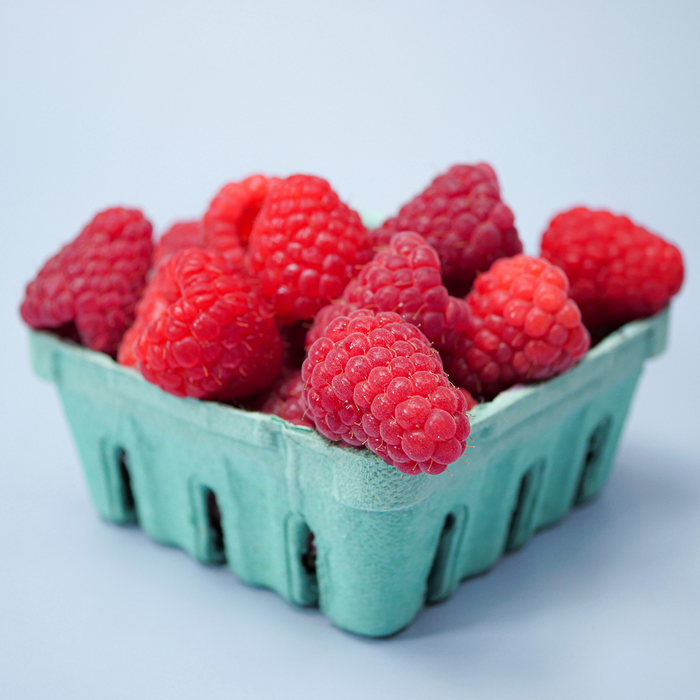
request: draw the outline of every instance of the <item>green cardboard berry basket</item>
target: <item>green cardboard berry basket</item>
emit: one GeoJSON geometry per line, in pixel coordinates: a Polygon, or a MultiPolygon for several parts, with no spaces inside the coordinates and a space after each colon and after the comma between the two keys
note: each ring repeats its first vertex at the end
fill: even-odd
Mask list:
{"type": "Polygon", "coordinates": [[[371,637],[387,636],[407,626],[425,604],[447,599],[463,579],[491,568],[503,553],[522,546],[538,529],[558,521],[573,506],[597,495],[608,477],[623,424],[645,360],[660,353],[666,345],[668,310],[650,319],[628,324],[602,341],[570,372],[538,385],[514,388],[473,409],[471,453],[440,476],[404,476],[368,451],[333,445],[315,432],[268,415],[240,410],[226,405],[171,396],[107,357],[44,332],[30,332],[31,357],[36,374],[56,384],[82,460],[91,498],[102,517],[117,524],[136,522],[156,541],[181,547],[203,563],[226,563],[244,582],[272,589],[294,604],[318,607],[340,628],[371,637]]]}

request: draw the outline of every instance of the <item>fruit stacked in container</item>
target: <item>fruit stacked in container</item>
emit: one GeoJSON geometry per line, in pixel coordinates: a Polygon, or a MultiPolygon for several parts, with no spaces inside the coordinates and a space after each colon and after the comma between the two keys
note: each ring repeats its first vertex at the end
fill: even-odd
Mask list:
{"type": "Polygon", "coordinates": [[[540,257],[524,256],[512,216],[490,165],[455,165],[374,231],[322,179],[306,175],[276,178],[257,175],[224,186],[200,219],[175,223],[153,245],[151,225],[139,210],[114,208],[101,212],[29,283],[20,314],[33,329],[30,346],[36,372],[56,383],[77,444],[92,499],[103,517],[117,523],[137,522],[155,540],[182,547],[203,562],[226,563],[243,581],[271,588],[294,603],[319,606],[338,626],[360,634],[385,637],[408,625],[425,603],[446,599],[463,578],[488,570],[500,557],[599,492],[605,482],[643,362],[663,350],[668,314],[660,312],[682,285],[683,263],[678,249],[625,217],[578,207],[555,217],[544,234],[540,257]],[[463,457],[468,440],[478,448],[468,467],[463,457]]]}
{"type": "Polygon", "coordinates": [[[591,332],[596,340],[628,321],[652,315],[665,306],[683,283],[683,263],[679,249],[625,217],[579,207],[555,216],[543,236],[541,257],[524,256],[511,209],[502,201],[495,170],[483,163],[453,166],[373,232],[365,228],[358,213],[344,203],[325,180],[305,174],[281,178],[255,175],[223,187],[200,220],[175,223],[153,247],[150,224],[138,209],[111,208],[96,215],[73,241],[47,262],[27,288],[20,314],[31,327],[53,330],[138,370],[148,380],[171,394],[244,405],[317,429],[326,439],[373,452],[406,474],[439,474],[463,455],[469,434],[468,405],[489,400],[510,386],[546,380],[571,368],[589,348],[591,332]]]}

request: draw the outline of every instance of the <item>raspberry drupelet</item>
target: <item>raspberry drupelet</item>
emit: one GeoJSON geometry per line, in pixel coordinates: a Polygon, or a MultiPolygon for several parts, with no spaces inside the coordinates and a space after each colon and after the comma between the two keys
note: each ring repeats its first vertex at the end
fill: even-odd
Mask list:
{"type": "Polygon", "coordinates": [[[475,398],[489,400],[505,389],[516,384],[544,380],[568,370],[590,347],[590,336],[583,324],[577,304],[568,297],[568,280],[561,269],[542,259],[521,255],[496,261],[490,271],[479,276],[466,299],[470,312],[467,330],[453,333],[447,348],[441,351],[446,370],[452,381],[466,388],[475,398]]]}
{"type": "Polygon", "coordinates": [[[271,309],[260,293],[255,282],[242,273],[233,269],[222,255],[198,249],[187,249],[176,254],[157,269],[140,304],[133,334],[128,335],[120,350],[120,360],[130,364],[134,361],[145,378],[170,393],[180,396],[224,400],[244,398],[264,389],[272,383],[281,371],[282,344],[271,309]]]}
{"type": "Polygon", "coordinates": [[[303,397],[317,430],[328,439],[358,447],[363,445],[405,474],[440,474],[463,454],[470,429],[464,395],[451,385],[443,369],[440,357],[420,330],[393,312],[377,312],[361,309],[330,321],[323,337],[314,342],[302,367],[303,397]]]}
{"type": "Polygon", "coordinates": [[[368,233],[358,214],[340,200],[327,181],[320,178],[306,175],[294,175],[283,180],[269,193],[256,220],[249,240],[250,262],[253,272],[259,276],[263,292],[272,302],[279,322],[283,324],[312,319],[318,310],[341,295],[347,283],[373,255],[368,233]]]}
{"type": "Polygon", "coordinates": [[[617,216],[607,211],[593,211],[581,206],[554,216],[542,238],[542,256],[563,269],[570,280],[570,296],[578,303],[585,326],[599,334],[632,320],[650,316],[661,310],[680,289],[684,275],[683,259],[679,250],[669,242],[634,223],[627,216],[617,216]]]}
{"type": "Polygon", "coordinates": [[[372,261],[365,265],[357,278],[346,287],[342,300],[356,307],[379,311],[392,311],[398,313],[406,321],[418,327],[428,339],[439,348],[444,341],[446,332],[451,329],[461,330],[466,324],[468,314],[466,304],[463,299],[451,297],[442,282],[440,260],[436,252],[423,237],[415,233],[403,232],[392,237],[389,245],[379,250],[372,261]]]}
{"type": "Polygon", "coordinates": [[[393,234],[403,231],[414,231],[422,235],[437,252],[441,260],[443,281],[450,293],[461,297],[468,292],[477,274],[489,269],[496,259],[521,253],[523,249],[516,230],[512,210],[502,202],[497,177],[492,167],[485,163],[473,165],[456,165],[437,177],[425,190],[401,208],[397,216],[389,219],[372,234],[374,247],[388,244],[393,234]]]}
{"type": "Polygon", "coordinates": [[[136,303],[142,293],[150,266],[153,247],[151,236],[153,228],[140,211],[121,208],[111,208],[97,214],[84,228],[74,241],[64,247],[44,265],[34,280],[27,287],[25,297],[20,309],[21,317],[30,327],[57,329],[73,323],[81,341],[89,348],[114,355],[124,333],[133,321],[136,303]]]}

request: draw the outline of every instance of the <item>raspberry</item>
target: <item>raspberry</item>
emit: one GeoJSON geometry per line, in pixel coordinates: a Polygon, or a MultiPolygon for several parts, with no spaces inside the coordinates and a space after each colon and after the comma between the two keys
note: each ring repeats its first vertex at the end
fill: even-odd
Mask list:
{"type": "Polygon", "coordinates": [[[34,328],[58,328],[73,323],[82,342],[92,349],[115,355],[120,339],[134,319],[135,305],[143,290],[150,265],[153,246],[151,238],[152,227],[140,211],[121,208],[111,208],[99,213],[84,228],[74,241],[65,246],[43,266],[34,281],[29,283],[20,311],[25,323],[34,328]]]}
{"type": "Polygon", "coordinates": [[[330,322],[324,335],[312,345],[302,367],[304,384],[303,397],[318,431],[328,439],[354,446],[365,445],[386,462],[409,474],[440,473],[463,454],[470,427],[465,413],[466,403],[463,394],[453,388],[443,370],[440,358],[427,339],[414,325],[407,323],[396,313],[360,309],[330,322]]]}
{"type": "Polygon", "coordinates": [[[154,248],[153,255],[153,265],[156,266],[170,258],[173,254],[178,252],[187,248],[204,248],[203,234],[203,230],[201,221],[188,221],[186,222],[178,222],[172,225],[166,232],[161,235],[154,248]]]}
{"type": "Polygon", "coordinates": [[[465,387],[473,396],[489,400],[501,391],[515,384],[543,380],[568,370],[590,347],[590,335],[583,325],[577,304],[567,296],[568,281],[561,269],[544,260],[523,255],[498,260],[488,273],[480,274],[466,300],[471,314],[466,331],[452,333],[450,348],[442,352],[446,371],[454,382],[465,387]]]}
{"type": "Polygon", "coordinates": [[[126,330],[118,347],[117,361],[121,364],[138,369],[138,362],[134,353],[134,346],[139,336],[148,326],[151,322],[165,311],[169,303],[162,289],[166,274],[160,271],[160,267],[170,260],[174,256],[166,255],[164,260],[155,270],[145,289],[143,294],[136,306],[135,313],[135,319],[131,326],[126,330]]]}
{"type": "Polygon", "coordinates": [[[248,241],[255,221],[270,190],[280,182],[279,178],[260,175],[253,175],[241,181],[228,183],[217,193],[204,217],[205,224],[211,224],[217,222],[231,225],[238,240],[245,245],[248,241]]]}
{"type": "Polygon", "coordinates": [[[357,278],[346,287],[342,299],[357,307],[380,311],[392,311],[400,314],[404,320],[418,327],[428,339],[439,347],[448,329],[452,328],[461,329],[466,323],[468,313],[465,301],[450,296],[441,279],[440,259],[435,251],[421,235],[405,232],[393,236],[388,246],[379,250],[372,261],[366,264],[357,278]]]}
{"type": "MultiPolygon", "coordinates": [[[[305,340],[305,347],[307,351],[313,344],[317,340],[325,335],[328,324],[333,320],[341,316],[347,316],[353,311],[357,309],[356,305],[340,301],[330,304],[319,310],[315,317],[312,325],[307,332],[305,340]]],[[[348,286],[353,285],[354,281],[351,281],[348,286]]]]}
{"type": "Polygon", "coordinates": [[[514,225],[513,212],[501,201],[499,186],[495,172],[488,164],[480,163],[476,165],[456,165],[438,177],[419,195],[402,207],[398,215],[388,220],[372,234],[375,247],[388,244],[393,234],[406,230],[418,232],[434,247],[440,257],[444,284],[454,296],[464,296],[479,272],[488,270],[496,259],[521,253],[523,248],[514,225]]]}
{"type": "Polygon", "coordinates": [[[343,203],[324,179],[306,175],[295,175],[281,181],[269,194],[256,220],[250,237],[251,267],[259,276],[265,296],[272,300],[279,321],[283,324],[312,319],[318,310],[341,295],[347,283],[372,256],[369,235],[358,214],[343,203]]]}
{"type": "Polygon", "coordinates": [[[162,235],[155,247],[154,254],[154,266],[160,264],[168,259],[175,253],[188,248],[194,248],[205,249],[220,253],[226,258],[230,265],[237,269],[243,269],[245,265],[245,251],[230,224],[218,222],[191,221],[176,223],[162,235]]]}
{"type": "Polygon", "coordinates": [[[468,412],[477,405],[478,405],[478,401],[463,387],[457,387],[457,390],[464,396],[466,403],[466,411],[468,412]]]}
{"type": "Polygon", "coordinates": [[[306,415],[306,408],[302,396],[304,382],[300,371],[296,370],[288,376],[277,381],[260,407],[261,412],[278,416],[292,423],[313,428],[313,422],[306,415]]]}
{"type": "Polygon", "coordinates": [[[176,254],[157,269],[139,306],[131,350],[124,343],[119,357],[127,362],[132,351],[139,370],[148,381],[175,395],[224,400],[243,398],[267,387],[281,372],[282,343],[271,310],[258,290],[254,280],[231,268],[224,257],[219,254],[203,250],[187,249],[176,254]]]}
{"type": "Polygon", "coordinates": [[[618,326],[629,321],[650,316],[661,310],[680,289],[683,281],[684,271],[682,255],[677,248],[660,237],[635,224],[626,216],[616,216],[607,211],[593,211],[581,207],[556,215],[542,237],[542,256],[562,268],[570,278],[570,295],[579,305],[584,323],[592,330],[618,326]]]}

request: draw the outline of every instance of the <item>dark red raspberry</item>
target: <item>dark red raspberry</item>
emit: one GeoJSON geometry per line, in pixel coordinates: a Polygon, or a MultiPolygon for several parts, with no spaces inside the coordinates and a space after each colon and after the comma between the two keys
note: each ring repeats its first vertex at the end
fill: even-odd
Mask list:
{"type": "Polygon", "coordinates": [[[568,281],[561,269],[542,259],[521,255],[496,261],[489,272],[480,274],[466,300],[471,314],[467,330],[453,335],[450,348],[442,351],[445,368],[452,381],[464,387],[475,397],[490,400],[501,391],[513,385],[546,379],[568,370],[590,347],[590,335],[583,325],[577,304],[567,296],[568,281]]]}
{"type": "MultiPolygon", "coordinates": [[[[224,400],[244,398],[269,386],[281,371],[282,343],[270,308],[258,290],[255,281],[232,269],[224,257],[216,253],[194,249],[188,249],[176,254],[158,268],[139,307],[138,330],[132,349],[138,368],[146,379],[175,395],[224,400]]],[[[125,344],[120,354],[126,362],[130,351],[125,344]]]]}
{"type": "Polygon", "coordinates": [[[375,247],[388,244],[393,234],[404,231],[414,231],[422,235],[441,257],[443,283],[454,296],[464,296],[478,273],[488,270],[496,259],[521,253],[523,249],[515,227],[513,213],[501,200],[497,177],[493,169],[486,162],[475,165],[455,165],[434,180],[427,189],[403,206],[397,216],[388,220],[372,234],[375,247]]]}
{"type": "Polygon", "coordinates": [[[188,221],[186,222],[178,222],[172,225],[166,232],[161,235],[154,248],[153,255],[153,265],[156,266],[170,258],[173,254],[188,248],[204,248],[202,221],[188,221]]]}
{"type": "Polygon", "coordinates": [[[683,257],[677,248],[660,237],[635,224],[627,217],[614,215],[607,211],[595,211],[579,207],[555,216],[542,238],[542,256],[562,268],[570,280],[570,295],[579,305],[584,323],[591,329],[599,330],[608,327],[615,327],[632,320],[647,317],[661,310],[680,289],[684,275],[683,257]]]}
{"type": "Polygon", "coordinates": [[[253,225],[271,188],[280,182],[279,178],[260,175],[253,175],[241,181],[228,183],[217,193],[204,217],[204,223],[209,224],[216,222],[228,224],[233,227],[233,232],[241,243],[245,245],[249,240],[253,225]]]}
{"type": "Polygon", "coordinates": [[[306,175],[294,175],[282,181],[270,192],[255,222],[249,243],[252,269],[260,278],[263,292],[274,304],[279,322],[284,323],[312,319],[318,310],[341,295],[347,283],[372,256],[369,236],[357,213],[341,202],[326,180],[306,175]]]}
{"type": "Polygon", "coordinates": [[[414,325],[405,322],[398,314],[361,309],[331,321],[324,336],[312,344],[302,368],[304,384],[303,396],[318,431],[329,439],[354,446],[365,446],[405,474],[440,473],[463,454],[470,428],[463,394],[453,388],[443,370],[440,358],[427,339],[414,325]]]}
{"type": "Polygon", "coordinates": [[[153,246],[151,238],[152,227],[140,211],[121,208],[112,208],[97,214],[85,227],[75,240],[64,247],[43,266],[34,281],[29,284],[20,311],[25,323],[34,328],[59,328],[73,322],[81,341],[92,349],[114,355],[124,333],[133,321],[136,303],[142,293],[150,265],[153,246]]]}
{"type": "Polygon", "coordinates": [[[404,320],[417,326],[429,340],[439,347],[444,340],[445,332],[452,328],[459,330],[465,327],[468,314],[464,300],[451,297],[442,282],[439,256],[421,235],[405,232],[393,236],[388,246],[380,249],[372,260],[364,266],[357,279],[352,281],[345,289],[342,300],[357,307],[378,311],[392,311],[401,315],[404,320]]]}
{"type": "Polygon", "coordinates": [[[314,428],[314,424],[306,415],[306,407],[303,401],[302,394],[304,383],[300,370],[296,370],[288,376],[277,381],[261,405],[259,410],[264,413],[275,415],[295,424],[314,428]]]}

